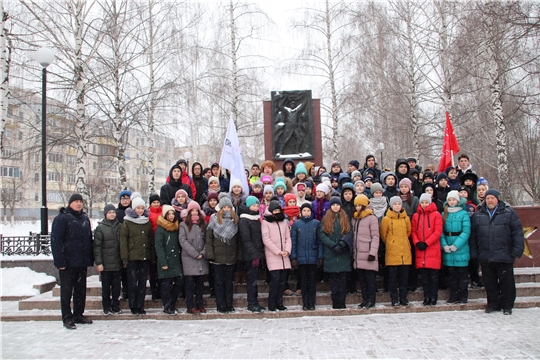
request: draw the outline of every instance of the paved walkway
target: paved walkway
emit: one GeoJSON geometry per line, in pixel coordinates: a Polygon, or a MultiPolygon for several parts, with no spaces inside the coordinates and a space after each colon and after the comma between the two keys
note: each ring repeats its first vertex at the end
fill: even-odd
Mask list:
{"type": "Polygon", "coordinates": [[[2,359],[29,358],[74,359],[97,359],[130,358],[139,359],[191,358],[219,358],[242,359],[265,358],[344,358],[475,359],[540,359],[540,308],[516,309],[513,315],[486,314],[482,311],[468,311],[378,315],[326,317],[309,317],[281,319],[177,321],[142,320],[138,321],[96,321],[91,325],[79,325],[77,330],[71,331],[63,328],[60,322],[2,322],[2,359]]]}

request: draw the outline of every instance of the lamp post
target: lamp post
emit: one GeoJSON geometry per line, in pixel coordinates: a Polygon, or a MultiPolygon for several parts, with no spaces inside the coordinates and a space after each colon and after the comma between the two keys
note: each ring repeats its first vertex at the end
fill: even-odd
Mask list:
{"type": "Polygon", "coordinates": [[[378,144],[378,149],[380,150],[381,156],[381,170],[384,170],[383,161],[383,150],[385,149],[384,142],[383,144],[382,142],[378,144]]]}
{"type": "Polygon", "coordinates": [[[51,50],[47,48],[40,48],[36,53],[35,59],[42,67],[42,142],[41,146],[42,160],[41,168],[42,167],[41,181],[42,189],[41,225],[41,235],[48,235],[48,216],[47,201],[46,186],[47,180],[46,157],[46,90],[47,66],[54,62],[55,56],[51,50]]]}
{"type": "Polygon", "coordinates": [[[186,160],[187,164],[187,168],[186,170],[189,175],[189,161],[192,155],[192,153],[188,151],[184,153],[184,157],[186,160]]]}

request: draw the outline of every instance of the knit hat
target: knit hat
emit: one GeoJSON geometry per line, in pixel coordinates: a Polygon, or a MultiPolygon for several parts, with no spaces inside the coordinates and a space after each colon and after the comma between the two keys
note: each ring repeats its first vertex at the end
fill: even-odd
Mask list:
{"type": "Polygon", "coordinates": [[[288,204],[290,200],[295,200],[296,202],[296,197],[295,195],[291,193],[288,193],[284,195],[285,205],[286,206],[288,206],[288,204]]]}
{"type": "Polygon", "coordinates": [[[141,197],[137,197],[133,199],[132,198],[132,202],[131,207],[133,210],[140,206],[141,206],[145,207],[145,203],[143,199],[141,197]]]}
{"type": "Polygon", "coordinates": [[[188,215],[194,209],[198,210],[200,214],[199,215],[203,217],[205,216],[204,212],[202,212],[200,205],[195,201],[190,201],[188,205],[186,211],[187,209],[188,215]]]}
{"type": "Polygon", "coordinates": [[[373,177],[370,175],[366,176],[364,179],[364,183],[368,181],[372,182],[373,184],[373,177]]]}
{"type": "Polygon", "coordinates": [[[428,187],[432,188],[435,191],[436,188],[434,184],[430,183],[427,183],[423,185],[423,191],[425,192],[428,187]]]}
{"type": "Polygon", "coordinates": [[[215,168],[219,168],[220,167],[219,163],[214,163],[211,165],[211,169],[215,168]]]}
{"type": "Polygon", "coordinates": [[[142,194],[141,196],[140,192],[133,192],[130,197],[131,201],[132,200],[135,198],[140,197],[142,198],[142,194]]]}
{"type": "Polygon", "coordinates": [[[486,199],[488,195],[491,195],[495,197],[500,201],[500,192],[498,190],[494,189],[489,189],[486,193],[485,195],[486,199]]]}
{"type": "Polygon", "coordinates": [[[299,173],[304,173],[307,177],[308,175],[308,173],[304,163],[301,162],[296,165],[295,174],[296,177],[299,173]]]}
{"type": "Polygon", "coordinates": [[[333,162],[331,166],[331,167],[338,166],[341,168],[341,167],[340,163],[336,161],[337,162],[333,162]]]}
{"type": "Polygon", "coordinates": [[[394,196],[390,198],[389,205],[391,206],[395,203],[397,202],[401,204],[403,203],[403,202],[400,196],[394,196]]]}
{"type": "Polygon", "coordinates": [[[308,187],[312,189],[313,189],[313,183],[309,181],[306,181],[305,183],[306,187],[308,187]]]}
{"type": "Polygon", "coordinates": [[[381,184],[379,183],[373,183],[371,187],[371,194],[373,194],[377,191],[383,191],[383,188],[381,184]]]}
{"type": "Polygon", "coordinates": [[[221,209],[225,207],[225,206],[229,206],[229,207],[233,208],[233,206],[232,202],[226,193],[225,196],[221,196],[219,202],[219,208],[221,209]]]}
{"type": "Polygon", "coordinates": [[[307,184],[303,183],[300,182],[295,185],[297,186],[295,186],[297,191],[305,191],[306,185],[307,184]]]}
{"type": "Polygon", "coordinates": [[[278,200],[272,200],[269,205],[268,208],[269,212],[271,212],[271,214],[274,210],[279,209],[281,210],[281,206],[278,200]]]}
{"type": "Polygon", "coordinates": [[[370,201],[369,200],[367,196],[363,194],[360,194],[356,196],[354,200],[354,205],[363,205],[361,206],[366,207],[368,206],[370,201]]]}
{"type": "Polygon", "coordinates": [[[132,192],[131,191],[126,189],[127,190],[122,190],[119,194],[119,200],[120,200],[122,196],[126,195],[130,197],[131,197],[132,192]]]}
{"type": "Polygon", "coordinates": [[[357,170],[360,166],[359,161],[357,160],[351,160],[350,162],[349,160],[349,165],[351,165],[357,168],[357,170]]]}
{"type": "Polygon", "coordinates": [[[274,191],[277,190],[278,187],[283,187],[284,190],[288,189],[287,188],[284,181],[277,181],[274,186],[274,191]]]}
{"type": "Polygon", "coordinates": [[[266,185],[263,190],[263,194],[267,194],[265,193],[270,192],[273,194],[274,194],[274,189],[272,185],[266,185]]]}
{"type": "Polygon", "coordinates": [[[105,215],[110,211],[116,211],[116,208],[114,204],[110,203],[106,205],[104,209],[104,215],[105,215]]]}
{"type": "Polygon", "coordinates": [[[327,185],[322,183],[318,185],[317,184],[316,191],[321,191],[325,193],[326,196],[329,192],[329,189],[327,185]]]}
{"type": "Polygon", "coordinates": [[[248,196],[246,200],[246,205],[249,209],[253,204],[260,204],[259,200],[254,196],[248,196]]]}
{"type": "Polygon", "coordinates": [[[75,193],[76,194],[72,194],[69,200],[68,205],[69,205],[73,202],[78,200],[83,201],[83,198],[81,194],[75,193]]]}
{"type": "Polygon", "coordinates": [[[448,177],[446,173],[444,172],[440,172],[439,174],[438,172],[437,179],[436,178],[437,182],[437,184],[440,180],[444,179],[448,180],[448,177]]]}
{"type": "Polygon", "coordinates": [[[485,177],[480,177],[477,182],[477,186],[482,185],[489,186],[487,179],[483,178],[485,177]]]}
{"type": "Polygon", "coordinates": [[[211,176],[208,180],[208,184],[211,184],[213,182],[217,182],[219,186],[219,178],[214,176],[211,176]]]}
{"type": "Polygon", "coordinates": [[[342,184],[342,192],[341,190],[342,194],[346,189],[350,189],[353,193],[354,195],[354,185],[350,182],[346,182],[342,184]]]}
{"type": "Polygon", "coordinates": [[[354,170],[351,174],[351,178],[355,178],[353,177],[358,176],[362,177],[362,175],[360,171],[356,170],[354,170]]]}
{"type": "Polygon", "coordinates": [[[252,186],[253,188],[257,186],[263,188],[263,183],[259,180],[257,180],[253,182],[252,186]]]}
{"type": "Polygon", "coordinates": [[[178,190],[175,194],[175,199],[177,198],[179,194],[183,194],[185,196],[186,200],[186,202],[189,198],[189,197],[186,191],[182,189],[178,190]]]}
{"type": "Polygon", "coordinates": [[[446,168],[445,173],[448,175],[451,170],[456,170],[455,167],[451,166],[450,166],[446,168]]]}
{"type": "Polygon", "coordinates": [[[309,208],[311,212],[312,211],[313,211],[311,203],[307,202],[303,204],[302,204],[300,208],[301,213],[304,208],[309,208]]]}
{"type": "Polygon", "coordinates": [[[434,174],[430,171],[426,171],[424,174],[423,178],[425,179],[428,178],[434,179],[434,174]]]}
{"type": "Polygon", "coordinates": [[[417,163],[417,162],[416,158],[412,157],[408,157],[410,158],[407,158],[407,162],[411,162],[412,161],[416,163],[417,163]]]}
{"type": "Polygon", "coordinates": [[[233,179],[231,182],[231,190],[232,188],[232,187],[236,186],[240,186],[242,189],[242,181],[239,179],[233,179]]]}
{"type": "Polygon", "coordinates": [[[174,208],[170,205],[163,205],[162,208],[162,216],[165,218],[168,212],[172,210],[173,212],[174,210],[174,208]]]}
{"type": "Polygon", "coordinates": [[[261,182],[263,183],[267,182],[271,184],[272,182],[272,177],[268,175],[265,175],[261,177],[261,182]]]}
{"type": "Polygon", "coordinates": [[[160,198],[160,196],[156,193],[151,193],[150,197],[149,198],[149,204],[153,204],[151,203],[155,201],[160,201],[161,203],[160,198]]]}
{"type": "Polygon", "coordinates": [[[354,184],[355,188],[357,184],[360,183],[365,187],[365,184],[363,180],[357,180],[354,184]]]}
{"type": "Polygon", "coordinates": [[[209,191],[207,198],[207,202],[208,201],[212,199],[217,200],[215,201],[219,201],[218,193],[214,191],[209,191]]]}
{"type": "Polygon", "coordinates": [[[407,178],[403,178],[399,183],[399,186],[404,185],[405,185],[410,189],[412,189],[412,184],[411,180],[407,178]]]}
{"type": "Polygon", "coordinates": [[[430,203],[432,202],[432,196],[429,194],[425,193],[421,195],[419,200],[420,204],[422,201],[426,201],[430,203]]]}
{"type": "MultiPolygon", "coordinates": [[[[453,198],[459,201],[460,199],[459,192],[455,190],[451,190],[447,195],[447,201],[451,198],[453,198]]],[[[487,194],[486,195],[487,197],[487,194]]]]}
{"type": "Polygon", "coordinates": [[[341,207],[342,205],[341,199],[337,196],[333,196],[330,198],[329,205],[330,207],[335,204],[339,204],[341,207]]]}

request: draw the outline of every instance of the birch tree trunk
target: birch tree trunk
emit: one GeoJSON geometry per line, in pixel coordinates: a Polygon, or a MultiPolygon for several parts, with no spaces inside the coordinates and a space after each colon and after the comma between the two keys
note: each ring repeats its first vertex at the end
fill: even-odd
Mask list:
{"type": "Polygon", "coordinates": [[[332,128],[332,140],[333,144],[332,155],[334,160],[337,160],[339,156],[339,148],[338,144],[339,136],[339,124],[336,90],[334,69],[332,52],[331,23],[329,1],[326,0],[325,14],[326,30],[326,44],[327,50],[328,72],[331,95],[331,106],[332,128]]]}
{"type": "Polygon", "coordinates": [[[156,109],[156,98],[157,96],[155,91],[154,46],[155,37],[154,32],[154,24],[153,9],[154,3],[150,0],[148,10],[149,14],[148,29],[149,36],[148,51],[149,77],[149,87],[150,97],[149,102],[147,131],[148,151],[148,171],[149,179],[148,183],[149,193],[155,192],[155,162],[154,164],[155,149],[154,114],[156,109]]]}
{"type": "Polygon", "coordinates": [[[1,49],[0,60],[1,73],[0,82],[0,99],[1,103],[0,112],[0,150],[4,148],[3,138],[6,120],[7,116],[9,91],[9,75],[11,51],[11,46],[9,46],[8,31],[6,27],[6,22],[8,19],[8,14],[4,11],[3,0],[0,3],[0,14],[2,17],[2,29],[0,35],[0,51],[1,49]]]}
{"type": "Polygon", "coordinates": [[[416,66],[417,60],[416,62],[414,43],[415,41],[412,28],[412,13],[411,4],[407,1],[406,6],[407,15],[406,22],[406,35],[408,62],[408,69],[407,73],[410,91],[409,97],[411,132],[412,130],[413,152],[414,156],[417,160],[420,155],[420,144],[419,137],[420,137],[419,130],[418,107],[419,103],[418,94],[418,79],[416,66]]]}
{"type": "Polygon", "coordinates": [[[238,87],[238,73],[237,54],[236,33],[236,29],[233,0],[230,0],[230,24],[231,48],[232,70],[232,84],[233,82],[232,107],[233,119],[236,129],[238,129],[238,102],[239,98],[238,87]]]}

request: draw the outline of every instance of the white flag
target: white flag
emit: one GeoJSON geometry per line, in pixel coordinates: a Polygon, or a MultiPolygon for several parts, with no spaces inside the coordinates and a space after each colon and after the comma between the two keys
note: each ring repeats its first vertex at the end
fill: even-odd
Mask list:
{"type": "Polygon", "coordinates": [[[221,167],[228,169],[231,174],[229,192],[232,188],[232,180],[236,179],[240,179],[242,183],[243,194],[249,194],[249,188],[245,171],[244,163],[236,129],[234,123],[232,114],[231,114],[219,163],[221,167]]]}

